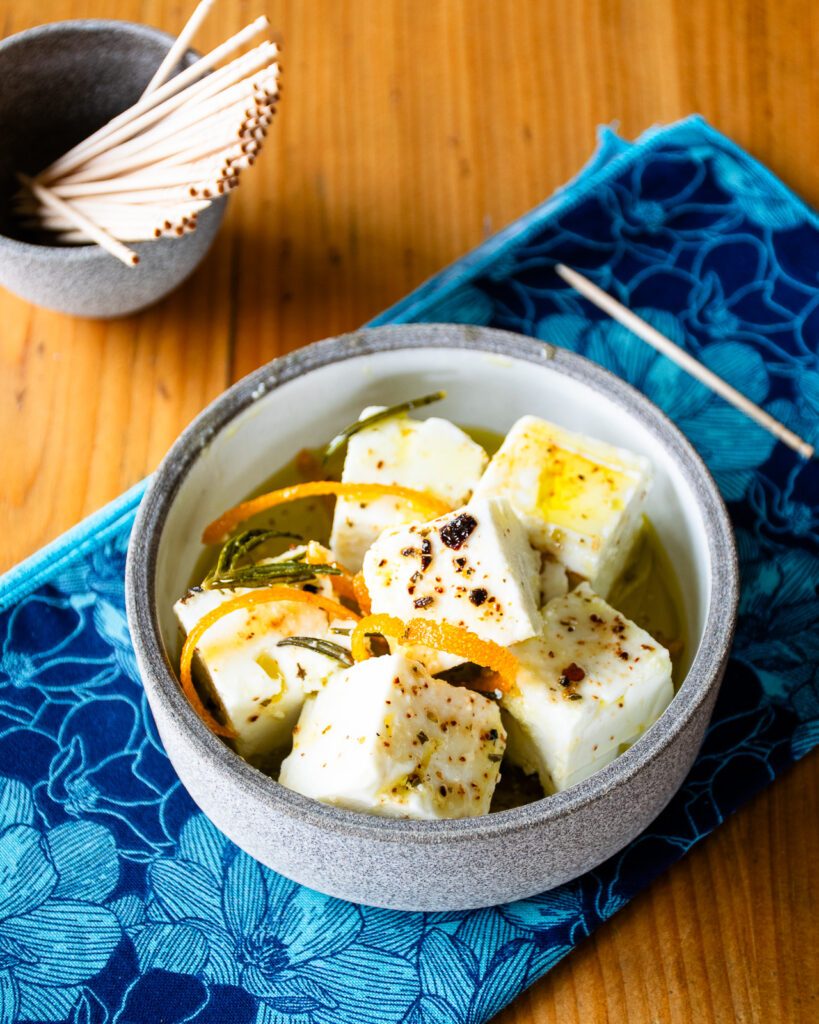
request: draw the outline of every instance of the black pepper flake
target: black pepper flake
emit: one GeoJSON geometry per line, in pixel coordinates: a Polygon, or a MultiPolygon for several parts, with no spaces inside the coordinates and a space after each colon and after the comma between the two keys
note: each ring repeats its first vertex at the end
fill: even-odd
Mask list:
{"type": "Polygon", "coordinates": [[[387,561],[387,560],[383,558],[378,562],[378,567],[381,568],[385,566],[387,561]]]}
{"type": "Polygon", "coordinates": [[[434,599],[432,596],[427,596],[416,599],[413,603],[415,608],[421,609],[429,607],[433,603],[434,599]]]}
{"type": "Polygon", "coordinates": [[[304,585],[303,590],[307,592],[315,594],[319,593],[319,588],[315,585],[310,583],[304,585]]]}
{"type": "Polygon", "coordinates": [[[592,613],[590,616],[590,620],[594,623],[598,624],[603,622],[603,619],[599,615],[592,613]]]}
{"type": "Polygon", "coordinates": [[[466,564],[467,561],[465,557],[459,557],[454,560],[455,565],[459,568],[463,568],[466,564]]]}
{"type": "Polygon", "coordinates": [[[444,544],[454,550],[458,550],[476,528],[478,524],[476,519],[468,513],[461,513],[442,527],[439,532],[444,544]]]}
{"type": "Polygon", "coordinates": [[[410,557],[416,553],[416,549],[412,547],[407,547],[401,550],[401,555],[405,557],[410,557]]]}
{"type": "Polygon", "coordinates": [[[417,738],[421,744],[428,742],[429,738],[427,734],[422,730],[417,733],[417,738]]]}
{"type": "Polygon", "coordinates": [[[421,572],[426,571],[430,566],[432,559],[431,555],[432,549],[429,539],[424,538],[421,545],[421,550],[422,554],[421,561],[421,572]]]}
{"type": "Polygon", "coordinates": [[[582,695],[577,693],[572,693],[568,694],[568,699],[575,701],[578,700],[582,700],[582,695]]]}
{"type": "Polygon", "coordinates": [[[440,785],[439,788],[439,792],[442,797],[446,797],[448,793],[448,788],[444,785],[440,785]]]}
{"type": "Polygon", "coordinates": [[[195,585],[190,588],[190,592],[193,593],[199,593],[203,592],[203,587],[199,585],[195,585]]]}
{"type": "Polygon", "coordinates": [[[487,736],[489,740],[495,741],[499,738],[499,734],[497,729],[493,728],[488,731],[487,736]]]}
{"type": "Polygon", "coordinates": [[[469,598],[471,603],[476,606],[482,605],[486,600],[488,595],[485,588],[476,588],[470,591],[469,598]]]}
{"type": "Polygon", "coordinates": [[[617,653],[620,658],[625,661],[629,660],[629,655],[627,651],[623,650],[619,650],[617,653]]]}
{"type": "Polygon", "coordinates": [[[497,754],[489,754],[488,759],[490,762],[497,763],[502,760],[502,756],[497,754]]]}

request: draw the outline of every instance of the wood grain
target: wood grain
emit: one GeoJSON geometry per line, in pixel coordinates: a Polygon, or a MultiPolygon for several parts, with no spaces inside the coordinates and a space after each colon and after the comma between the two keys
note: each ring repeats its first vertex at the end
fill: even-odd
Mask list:
{"type": "MultiPolygon", "coordinates": [[[[770,166],[808,200],[819,204],[819,51],[819,6],[795,0],[575,0],[252,0],[221,0],[219,19],[202,34],[204,47],[266,10],[285,43],[285,99],[267,151],[229,211],[224,231],[202,269],[174,295],[140,316],[107,323],[67,319],[0,293],[0,536],[0,568],[8,567],[150,472],[180,429],[229,383],[264,361],[307,342],[357,326],[545,196],[574,173],[593,150],[596,125],[616,121],[627,136],[698,110],[770,166]]],[[[819,1020],[819,883],[819,760],[815,754],[729,822],[501,1016],[497,1024],[579,1024],[731,1021],[800,1024],[819,1020]]],[[[77,17],[128,17],[177,31],[193,3],[184,0],[0,0],[0,30],[5,35],[43,21],[77,17]]]]}

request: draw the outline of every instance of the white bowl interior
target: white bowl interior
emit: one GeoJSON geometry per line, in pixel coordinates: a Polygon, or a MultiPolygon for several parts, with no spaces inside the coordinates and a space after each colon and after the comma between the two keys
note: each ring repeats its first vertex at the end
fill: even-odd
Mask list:
{"type": "Polygon", "coordinates": [[[656,474],[646,511],[678,573],[689,639],[686,660],[692,662],[702,637],[710,593],[711,569],[705,527],[695,496],[664,444],[621,406],[584,383],[558,372],[547,357],[550,350],[544,345],[542,364],[463,348],[412,348],[378,352],[323,365],[262,395],[204,447],[173,500],[158,549],[155,590],[160,627],[168,656],[173,660],[177,649],[177,628],[171,606],[185,591],[202,548],[199,540],[204,526],[227,508],[238,502],[304,447],[320,445],[359,414],[364,405],[394,403],[443,387],[449,395],[433,412],[463,425],[484,427],[502,434],[523,414],[534,414],[648,456],[656,474]]]}

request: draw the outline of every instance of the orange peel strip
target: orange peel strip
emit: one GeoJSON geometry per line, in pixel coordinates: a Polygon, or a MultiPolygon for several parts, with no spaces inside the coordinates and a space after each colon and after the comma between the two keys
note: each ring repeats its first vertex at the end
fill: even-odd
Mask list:
{"type": "Polygon", "coordinates": [[[219,620],[235,611],[252,607],[261,604],[285,601],[308,603],[320,608],[332,618],[359,619],[358,615],[339,603],[321,595],[285,586],[272,586],[265,588],[258,588],[228,600],[204,615],[188,633],[182,650],[180,662],[180,681],[183,692],[204,723],[217,735],[233,738],[236,734],[233,729],[217,721],[203,705],[193,682],[192,665],[195,650],[206,631],[219,620]]]}
{"type": "MultiPolygon", "coordinates": [[[[355,602],[357,598],[354,587],[353,574],[345,567],[336,561],[329,563],[334,568],[338,569],[341,574],[340,576],[328,576],[336,593],[341,597],[355,602]]],[[[317,552],[312,555],[308,552],[305,558],[306,564],[326,564],[325,560],[317,552]]]]}
{"type": "Polygon", "coordinates": [[[358,605],[362,615],[370,615],[371,611],[371,602],[369,592],[364,577],[363,572],[359,572],[352,578],[352,586],[354,593],[354,598],[358,605]]]}
{"type": "Polygon", "coordinates": [[[448,504],[431,494],[398,485],[390,485],[371,483],[344,483],[333,481],[310,481],[278,489],[248,500],[228,510],[206,527],[202,536],[203,543],[208,544],[223,542],[235,526],[252,516],[283,503],[310,497],[332,496],[357,500],[370,501],[385,497],[399,498],[414,506],[417,510],[433,518],[450,510],[448,504]]]}
{"type": "Polygon", "coordinates": [[[505,692],[509,691],[514,684],[519,667],[518,658],[507,649],[491,641],[484,640],[466,629],[446,623],[417,618],[404,622],[390,615],[376,614],[360,619],[353,631],[351,641],[352,654],[355,661],[361,661],[371,656],[366,641],[366,633],[377,633],[395,639],[399,644],[407,646],[421,645],[458,656],[496,672],[498,688],[505,692]]]}

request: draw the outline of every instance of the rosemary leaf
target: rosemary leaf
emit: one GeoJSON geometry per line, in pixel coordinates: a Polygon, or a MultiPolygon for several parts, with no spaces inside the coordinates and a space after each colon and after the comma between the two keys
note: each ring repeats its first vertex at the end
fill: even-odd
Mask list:
{"type": "Polygon", "coordinates": [[[339,450],[351,437],[360,431],[382,421],[444,399],[447,391],[440,390],[433,393],[403,402],[384,409],[349,425],[332,438],[325,450],[323,457],[323,462],[327,462],[335,452],[339,450]]]}
{"type": "Polygon", "coordinates": [[[238,561],[255,548],[273,539],[284,538],[300,540],[304,539],[293,532],[264,529],[251,529],[241,532],[227,541],[220,550],[215,566],[206,579],[205,583],[206,587],[210,579],[235,568],[238,561]]]}
{"type": "Polygon", "coordinates": [[[304,648],[337,660],[346,666],[350,666],[354,663],[351,653],[340,645],[324,639],[302,636],[286,637],[279,641],[277,646],[295,646],[304,648]]]}
{"type": "Polygon", "coordinates": [[[209,577],[203,585],[207,589],[231,589],[243,587],[249,588],[269,586],[278,583],[293,583],[310,581],[318,575],[340,575],[341,571],[337,567],[329,565],[309,565],[299,560],[295,559],[290,561],[276,561],[251,565],[228,570],[217,576],[209,577]]]}

